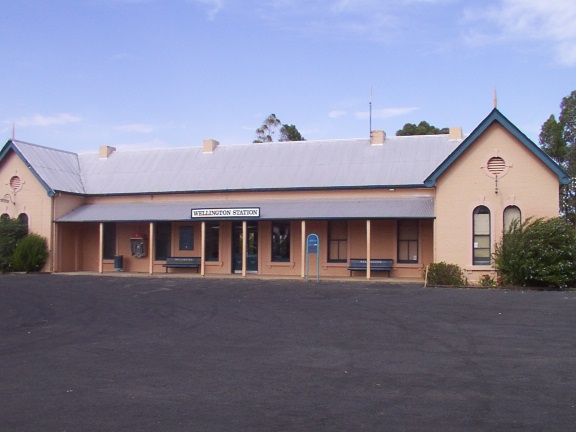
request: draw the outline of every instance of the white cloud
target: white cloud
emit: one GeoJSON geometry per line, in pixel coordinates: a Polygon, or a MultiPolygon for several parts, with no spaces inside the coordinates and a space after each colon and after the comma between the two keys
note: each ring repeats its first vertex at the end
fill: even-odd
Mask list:
{"type": "Polygon", "coordinates": [[[47,127],[57,125],[64,125],[78,123],[82,121],[82,118],[79,116],[67,113],[60,113],[58,114],[49,116],[40,114],[36,114],[28,117],[24,117],[14,120],[15,125],[18,127],[47,127]]]}
{"type": "Polygon", "coordinates": [[[328,117],[331,118],[339,118],[347,115],[348,113],[347,111],[339,110],[334,110],[330,112],[329,111],[328,117]]]}
{"type": "MultiPolygon", "coordinates": [[[[411,113],[420,109],[419,107],[396,107],[394,108],[387,108],[375,110],[372,111],[372,119],[387,119],[404,115],[411,113]]],[[[369,111],[361,111],[355,113],[355,118],[363,120],[367,119],[371,116],[369,111]]]]}
{"type": "Polygon", "coordinates": [[[334,3],[330,8],[331,12],[338,13],[352,12],[362,11],[368,9],[372,9],[379,3],[374,0],[340,0],[334,3]]]}
{"type": "Polygon", "coordinates": [[[341,0],[336,2],[325,0],[314,1],[304,0],[269,0],[260,5],[257,9],[259,16],[268,26],[290,32],[325,34],[340,38],[358,37],[384,41],[388,39],[384,33],[389,30],[397,29],[399,21],[398,16],[390,11],[395,8],[393,3],[376,0],[341,0]]]}
{"type": "Polygon", "coordinates": [[[115,126],[114,129],[120,132],[129,133],[141,133],[145,134],[150,133],[156,131],[156,127],[146,124],[140,124],[136,123],[134,124],[128,124],[115,126]]]}
{"type": "Polygon", "coordinates": [[[221,11],[224,6],[224,0],[193,0],[194,2],[199,3],[208,7],[208,16],[209,20],[214,20],[217,14],[221,11]]]}
{"type": "Polygon", "coordinates": [[[495,6],[478,9],[467,9],[465,14],[467,22],[489,23],[489,28],[484,28],[473,27],[468,36],[468,42],[472,44],[487,44],[492,43],[538,41],[547,45],[554,55],[557,62],[569,66],[576,66],[576,4],[575,0],[499,0],[495,6]]]}
{"type": "Polygon", "coordinates": [[[414,16],[421,16],[428,17],[430,8],[443,6],[461,0],[314,0],[266,0],[257,9],[260,18],[270,26],[284,31],[323,34],[342,39],[357,38],[388,44],[392,43],[403,35],[407,37],[407,30],[412,34],[415,30],[414,16]]]}

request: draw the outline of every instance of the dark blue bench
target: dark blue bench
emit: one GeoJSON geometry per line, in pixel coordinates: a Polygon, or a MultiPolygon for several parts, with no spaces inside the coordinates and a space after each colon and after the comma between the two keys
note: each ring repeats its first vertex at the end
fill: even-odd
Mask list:
{"type": "MultiPolygon", "coordinates": [[[[387,271],[389,276],[393,266],[393,259],[370,259],[370,271],[387,271]]],[[[350,258],[348,270],[351,276],[353,271],[367,271],[367,259],[362,259],[350,258]]]]}
{"type": "Polygon", "coordinates": [[[166,268],[166,273],[168,272],[168,268],[197,268],[197,273],[201,263],[201,257],[167,257],[166,263],[162,265],[166,268]]]}

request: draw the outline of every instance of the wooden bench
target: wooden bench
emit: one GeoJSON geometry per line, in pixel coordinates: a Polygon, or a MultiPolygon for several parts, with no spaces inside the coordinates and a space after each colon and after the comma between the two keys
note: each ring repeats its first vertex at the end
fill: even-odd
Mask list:
{"type": "MultiPolygon", "coordinates": [[[[393,259],[370,259],[370,271],[387,271],[389,276],[393,266],[393,259]]],[[[367,259],[359,259],[351,258],[349,264],[348,270],[350,270],[350,274],[351,276],[353,271],[367,271],[367,259]]]]}
{"type": "Polygon", "coordinates": [[[168,272],[168,268],[197,268],[197,273],[201,263],[201,257],[166,257],[166,263],[162,265],[166,268],[166,273],[168,272]]]}

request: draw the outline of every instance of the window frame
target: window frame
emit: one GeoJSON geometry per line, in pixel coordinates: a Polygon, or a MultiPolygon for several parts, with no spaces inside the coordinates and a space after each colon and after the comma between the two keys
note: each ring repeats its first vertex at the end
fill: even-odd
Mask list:
{"type": "Polygon", "coordinates": [[[155,231],[155,260],[166,260],[166,258],[171,256],[172,232],[172,222],[156,222],[155,231]]]}
{"type": "Polygon", "coordinates": [[[205,222],[205,248],[203,252],[204,256],[204,260],[207,262],[218,262],[220,255],[220,238],[221,224],[218,222],[205,222]]]}
{"type": "Polygon", "coordinates": [[[413,264],[419,262],[419,235],[420,227],[419,220],[415,219],[406,219],[402,220],[398,220],[397,227],[397,263],[409,263],[413,264]],[[408,223],[415,224],[415,238],[402,238],[402,225],[407,225],[408,223]],[[406,249],[407,255],[407,259],[401,258],[401,245],[406,243],[407,247],[406,249]],[[415,248],[415,253],[416,259],[410,259],[410,257],[415,255],[410,253],[415,248]]]}
{"type": "Polygon", "coordinates": [[[188,225],[180,225],[178,231],[178,246],[180,251],[194,251],[194,226],[188,225]]]}
{"type": "MultiPolygon", "coordinates": [[[[271,262],[290,262],[291,258],[291,247],[290,243],[291,237],[291,223],[288,221],[273,221],[271,225],[271,262]],[[278,238],[278,236],[275,236],[275,227],[277,227],[281,230],[283,226],[285,230],[286,234],[284,238],[278,238]],[[278,253],[276,252],[284,252],[284,254],[278,253]],[[278,243],[275,242],[279,239],[278,243]]],[[[281,231],[279,235],[281,236],[281,231]]]]}
{"type": "Polygon", "coordinates": [[[29,218],[27,214],[25,213],[20,213],[17,218],[17,220],[18,222],[26,227],[26,233],[29,233],[29,218]]]}
{"type": "Polygon", "coordinates": [[[328,221],[328,228],[327,261],[330,263],[346,263],[348,260],[348,221],[341,219],[334,219],[328,221]],[[333,225],[336,223],[341,223],[345,226],[343,231],[344,235],[343,239],[339,237],[337,238],[333,238],[333,225]],[[333,243],[336,243],[337,258],[333,257],[331,252],[333,243]],[[342,251],[344,251],[344,256],[342,257],[340,253],[342,251]]]}
{"type": "Polygon", "coordinates": [[[102,259],[113,259],[117,254],[117,224],[114,222],[103,222],[103,238],[102,259]]]}
{"type": "Polygon", "coordinates": [[[492,234],[491,211],[486,205],[480,205],[475,208],[473,212],[472,227],[472,258],[473,265],[491,265],[492,259],[491,260],[492,248],[492,234]],[[487,234],[483,234],[479,232],[480,228],[480,223],[476,217],[478,215],[487,215],[487,234]],[[480,239],[487,240],[487,247],[479,247],[478,244],[480,239]],[[477,256],[478,251],[488,251],[488,257],[481,256],[477,256]]]}
{"type": "Polygon", "coordinates": [[[503,214],[503,226],[504,232],[507,232],[512,223],[515,219],[518,219],[520,227],[522,223],[522,214],[521,210],[518,206],[514,205],[509,205],[504,209],[503,214]],[[507,222],[507,212],[508,212],[514,209],[518,211],[518,217],[515,218],[507,222]]]}

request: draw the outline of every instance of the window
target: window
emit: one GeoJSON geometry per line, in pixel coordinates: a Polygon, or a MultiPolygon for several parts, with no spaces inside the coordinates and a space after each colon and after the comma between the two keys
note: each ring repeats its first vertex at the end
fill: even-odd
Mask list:
{"type": "Polygon", "coordinates": [[[116,254],[116,223],[104,223],[103,248],[103,259],[114,259],[114,255],[116,254]]]}
{"type": "Polygon", "coordinates": [[[516,220],[518,224],[521,224],[521,214],[520,209],[516,206],[509,206],[505,208],[503,218],[504,225],[504,230],[506,233],[516,220]]]}
{"type": "Polygon", "coordinates": [[[191,226],[181,226],[179,229],[179,250],[184,251],[189,251],[194,249],[194,228],[191,226]]]}
{"type": "Polygon", "coordinates": [[[29,219],[28,218],[27,214],[23,213],[22,213],[17,217],[18,222],[26,227],[26,232],[28,232],[29,219]]]}
{"type": "Polygon", "coordinates": [[[272,262],[286,262],[290,261],[290,222],[273,222],[272,227],[272,262]]]}
{"type": "Polygon", "coordinates": [[[489,265],[491,261],[491,239],[490,216],[490,212],[488,208],[484,206],[478,206],[473,213],[473,265],[489,265]]]}
{"type": "Polygon", "coordinates": [[[3,213],[0,217],[1,220],[9,220],[10,218],[10,217],[7,213],[3,213]]]}
{"type": "Polygon", "coordinates": [[[417,220],[400,220],[398,223],[398,262],[403,263],[418,263],[418,231],[419,225],[417,220]]]}
{"type": "Polygon", "coordinates": [[[343,220],[334,220],[328,222],[328,262],[347,262],[347,221],[343,220]]]}
{"type": "Polygon", "coordinates": [[[155,255],[155,259],[160,260],[164,260],[171,255],[171,222],[160,222],[156,224],[155,255]]]}
{"type": "Polygon", "coordinates": [[[205,233],[205,261],[219,261],[219,223],[211,223],[207,222],[205,225],[206,232],[205,233]]]}

